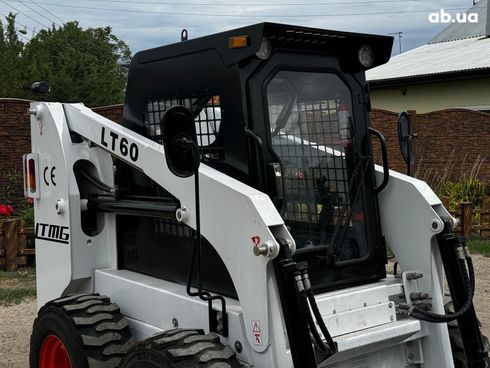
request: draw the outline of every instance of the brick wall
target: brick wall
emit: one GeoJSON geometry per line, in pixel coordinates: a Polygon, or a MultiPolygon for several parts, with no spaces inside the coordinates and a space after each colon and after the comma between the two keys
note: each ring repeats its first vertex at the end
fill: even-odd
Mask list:
{"type": "Polygon", "coordinates": [[[93,111],[115,122],[120,123],[122,122],[123,110],[124,105],[120,104],[119,105],[115,105],[102,107],[93,108],[93,111]]]}
{"type": "MultiPolygon", "coordinates": [[[[15,210],[20,208],[23,201],[22,174],[22,154],[31,152],[30,133],[30,118],[28,110],[31,101],[15,99],[6,99],[0,98],[0,166],[1,170],[0,179],[0,205],[9,186],[13,187],[15,193],[12,199],[15,216],[15,210]],[[17,177],[18,180],[8,179],[8,175],[13,175],[17,177]]],[[[116,122],[121,122],[123,105],[94,108],[96,112],[116,122]]]]}
{"type": "MultiPolygon", "coordinates": [[[[449,109],[416,115],[412,131],[418,135],[415,139],[415,163],[414,172],[416,176],[425,180],[432,186],[436,186],[441,179],[446,177],[457,181],[463,174],[469,175],[476,164],[480,163],[478,177],[490,186],[490,114],[464,109],[449,109]]],[[[397,134],[397,114],[392,112],[374,109],[370,114],[373,128],[380,130],[385,136],[388,147],[390,165],[392,169],[406,173],[406,165],[401,156],[397,134]]],[[[377,160],[380,156],[379,149],[375,149],[377,160]]]]}
{"type": "MultiPolygon", "coordinates": [[[[386,141],[388,154],[388,160],[391,169],[405,173],[406,171],[406,165],[404,161],[398,144],[397,123],[398,114],[383,110],[373,109],[370,114],[371,126],[375,129],[381,132],[384,136],[386,141]]],[[[373,139],[374,154],[375,162],[380,164],[382,162],[381,153],[377,140],[373,139]]]]}
{"type": "MultiPolygon", "coordinates": [[[[490,114],[461,109],[446,110],[423,114],[417,114],[413,130],[418,136],[415,141],[415,174],[419,177],[434,185],[439,178],[446,175],[455,179],[459,178],[462,172],[469,173],[479,157],[484,159],[479,172],[479,178],[483,180],[490,185],[490,114]]],[[[12,172],[22,173],[22,155],[31,151],[30,142],[30,128],[28,111],[29,101],[12,99],[0,99],[0,167],[3,174],[0,178],[0,199],[9,184],[6,174],[12,172]]],[[[397,113],[375,109],[370,114],[372,126],[383,133],[387,142],[390,167],[395,170],[402,172],[406,172],[406,166],[400,153],[397,135],[397,113]]],[[[116,122],[121,122],[123,105],[94,108],[94,111],[116,122]]],[[[20,180],[15,187],[16,193],[14,200],[15,205],[23,200],[22,184],[20,180]]],[[[378,143],[374,141],[376,162],[382,161],[378,143]]]]}
{"type": "Polygon", "coordinates": [[[29,101],[24,100],[6,99],[0,99],[0,165],[1,171],[0,178],[0,201],[1,203],[10,185],[15,191],[12,200],[14,211],[18,208],[19,202],[23,200],[22,177],[22,154],[30,152],[30,129],[28,109],[29,105],[29,101]],[[7,178],[11,175],[17,176],[16,180],[7,178]]]}

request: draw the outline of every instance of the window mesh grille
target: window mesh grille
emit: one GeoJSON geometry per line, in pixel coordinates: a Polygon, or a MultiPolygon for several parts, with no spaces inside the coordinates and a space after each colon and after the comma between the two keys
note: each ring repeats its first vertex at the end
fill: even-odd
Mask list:
{"type": "Polygon", "coordinates": [[[343,241],[341,258],[354,259],[365,253],[365,230],[363,218],[362,198],[353,196],[349,191],[350,181],[355,172],[354,162],[351,94],[346,84],[336,74],[292,71],[279,71],[269,83],[267,90],[269,118],[273,149],[281,162],[283,189],[282,215],[299,248],[312,245],[331,246],[341,230],[343,241]]]}
{"type": "MultiPolygon", "coordinates": [[[[223,137],[220,131],[221,125],[221,109],[219,96],[212,96],[204,105],[195,119],[197,140],[202,161],[215,160],[223,160],[224,156],[223,137]]],[[[153,99],[149,100],[147,104],[147,109],[144,115],[144,123],[147,129],[147,137],[163,145],[163,136],[161,130],[161,120],[165,112],[171,107],[179,105],[184,106],[193,110],[203,97],[196,96],[196,97],[153,99]]]]}
{"type": "MultiPolygon", "coordinates": [[[[328,206],[338,207],[348,200],[347,192],[348,188],[346,162],[344,149],[342,145],[341,134],[338,118],[338,104],[334,99],[314,102],[296,104],[286,125],[273,139],[274,150],[278,153],[281,158],[287,201],[285,220],[317,223],[321,221],[323,207],[327,205],[324,201],[329,200],[328,206]]],[[[271,121],[275,121],[283,106],[271,105],[269,111],[271,121]]]]}
{"type": "MultiPolygon", "coordinates": [[[[143,120],[146,127],[148,137],[158,143],[163,145],[163,135],[161,129],[161,120],[165,112],[171,107],[179,105],[195,110],[201,101],[205,101],[201,109],[195,118],[197,142],[202,162],[208,162],[212,160],[216,160],[220,161],[224,160],[224,153],[222,133],[220,132],[221,124],[221,109],[219,96],[213,96],[208,99],[201,96],[196,96],[192,97],[151,99],[147,103],[147,107],[143,120]]],[[[179,223],[175,220],[161,219],[153,219],[153,231],[158,234],[162,234],[169,235],[181,238],[193,238],[195,234],[194,230],[184,224],[179,223]]],[[[157,196],[171,198],[175,201],[177,201],[172,195],[155,183],[152,183],[153,191],[157,196]]]]}

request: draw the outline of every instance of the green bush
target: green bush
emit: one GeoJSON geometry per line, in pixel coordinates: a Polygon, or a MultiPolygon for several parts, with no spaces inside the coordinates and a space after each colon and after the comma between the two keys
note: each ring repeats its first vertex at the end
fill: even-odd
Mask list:
{"type": "Polygon", "coordinates": [[[449,206],[449,210],[455,210],[458,205],[463,202],[472,202],[475,206],[480,204],[481,198],[485,195],[486,189],[485,183],[478,179],[474,178],[464,178],[456,182],[448,180],[442,183],[440,189],[439,196],[448,198],[449,206]]]}
{"type": "Polygon", "coordinates": [[[34,208],[32,205],[28,205],[21,211],[18,217],[23,221],[23,225],[26,226],[34,226],[34,208]]]}

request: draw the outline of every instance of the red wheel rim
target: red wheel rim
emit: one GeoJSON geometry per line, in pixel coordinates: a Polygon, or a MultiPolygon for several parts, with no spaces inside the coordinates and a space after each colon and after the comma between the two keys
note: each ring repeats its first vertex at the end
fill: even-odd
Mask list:
{"type": "Polygon", "coordinates": [[[65,346],[61,340],[57,336],[53,335],[48,335],[44,340],[41,346],[39,360],[39,368],[72,368],[68,353],[65,346]]]}

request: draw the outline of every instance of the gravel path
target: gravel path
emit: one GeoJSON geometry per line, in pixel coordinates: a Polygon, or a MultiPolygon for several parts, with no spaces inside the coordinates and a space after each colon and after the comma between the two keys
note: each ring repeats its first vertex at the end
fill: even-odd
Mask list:
{"type": "Polygon", "coordinates": [[[16,305],[6,306],[0,306],[0,368],[28,368],[29,340],[32,329],[32,324],[36,315],[36,301],[32,299],[16,305]]]}
{"type": "MultiPolygon", "coordinates": [[[[28,367],[29,341],[33,321],[36,315],[36,301],[32,299],[19,304],[6,307],[0,306],[0,368],[24,368],[28,367]]],[[[490,303],[490,258],[479,255],[473,255],[473,259],[475,266],[475,271],[477,276],[476,289],[476,293],[474,301],[478,316],[482,324],[482,331],[486,336],[490,336],[490,311],[489,307],[490,303]]]]}
{"type": "Polygon", "coordinates": [[[490,308],[489,310],[490,302],[490,257],[485,257],[481,255],[475,254],[472,257],[474,263],[476,278],[476,291],[474,299],[474,303],[477,315],[482,325],[482,332],[488,337],[490,337],[490,308]]]}

